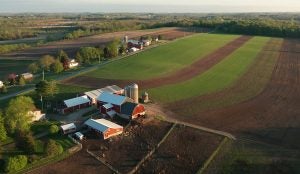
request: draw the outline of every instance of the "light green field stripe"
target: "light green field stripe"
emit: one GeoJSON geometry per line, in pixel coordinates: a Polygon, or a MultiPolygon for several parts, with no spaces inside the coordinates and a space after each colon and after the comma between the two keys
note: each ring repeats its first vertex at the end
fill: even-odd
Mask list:
{"type": "Polygon", "coordinates": [[[152,98],[156,100],[161,102],[166,103],[189,98],[221,90],[228,87],[236,81],[240,76],[246,72],[248,68],[255,59],[264,46],[268,42],[270,38],[264,37],[254,37],[243,46],[230,55],[219,63],[206,72],[190,80],[181,83],[150,89],[149,92],[152,98]]]}
{"type": "Polygon", "coordinates": [[[119,61],[117,61],[99,69],[86,74],[85,75],[98,78],[115,79],[146,79],[163,76],[169,73],[174,72],[202,58],[240,36],[236,35],[207,34],[206,34],[197,34],[197,35],[172,42],[168,44],[164,45],[142,52],[119,61]]]}

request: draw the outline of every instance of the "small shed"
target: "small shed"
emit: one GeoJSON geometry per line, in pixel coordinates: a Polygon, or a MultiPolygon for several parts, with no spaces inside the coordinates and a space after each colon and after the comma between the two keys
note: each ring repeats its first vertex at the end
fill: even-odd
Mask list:
{"type": "Polygon", "coordinates": [[[103,136],[104,139],[107,139],[111,137],[116,136],[123,133],[123,127],[117,124],[105,119],[96,119],[98,120],[93,119],[89,119],[84,123],[89,129],[93,130],[103,136]]]}
{"type": "Polygon", "coordinates": [[[64,108],[61,110],[62,114],[73,112],[80,109],[89,107],[91,106],[91,102],[85,94],[84,96],[82,96],[70,99],[64,101],[64,108]]]}
{"type": "Polygon", "coordinates": [[[69,134],[75,132],[76,132],[77,127],[76,126],[74,123],[70,123],[70,124],[63,125],[61,126],[61,130],[63,134],[69,134]]]}
{"type": "Polygon", "coordinates": [[[33,74],[29,73],[24,73],[20,75],[26,80],[29,80],[33,79],[33,74]]]}
{"type": "Polygon", "coordinates": [[[83,140],[84,136],[81,132],[76,132],[75,135],[76,138],[80,140],[83,140]]]}

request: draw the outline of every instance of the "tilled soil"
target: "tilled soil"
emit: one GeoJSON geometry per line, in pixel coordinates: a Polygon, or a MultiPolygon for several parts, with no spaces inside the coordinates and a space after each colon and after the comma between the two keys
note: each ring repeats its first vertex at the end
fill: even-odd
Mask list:
{"type": "Polygon", "coordinates": [[[177,126],[171,133],[165,141],[158,149],[144,164],[137,173],[141,174],[164,173],[180,174],[184,173],[187,174],[191,173],[192,174],[196,173],[209,157],[217,147],[220,143],[222,141],[222,137],[200,131],[189,127],[177,126]]]}
{"type": "Polygon", "coordinates": [[[51,164],[29,172],[31,174],[42,174],[40,173],[47,174],[68,174],[72,173],[76,174],[95,173],[107,174],[111,174],[113,173],[109,168],[102,164],[89,154],[86,152],[86,148],[85,147],[79,152],[78,152],[64,160],[51,164]]]}
{"type": "Polygon", "coordinates": [[[241,36],[210,54],[190,65],[180,70],[168,75],[164,77],[160,77],[146,80],[114,80],[82,76],[75,77],[64,81],[64,83],[72,85],[79,85],[84,84],[85,86],[97,88],[101,86],[116,84],[120,86],[124,86],[133,82],[137,83],[141,89],[153,88],[156,87],[173,84],[188,80],[206,71],[219,62],[225,58],[239,48],[249,40],[253,37],[246,36],[241,36]]]}

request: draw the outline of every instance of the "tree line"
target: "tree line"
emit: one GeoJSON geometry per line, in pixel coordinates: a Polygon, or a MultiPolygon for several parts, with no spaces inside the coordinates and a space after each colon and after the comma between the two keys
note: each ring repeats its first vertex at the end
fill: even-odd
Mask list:
{"type": "Polygon", "coordinates": [[[235,34],[257,35],[266,36],[283,37],[300,38],[300,27],[299,22],[295,21],[280,20],[270,19],[262,19],[258,18],[248,19],[225,18],[225,19],[219,17],[217,18],[208,18],[196,20],[195,19],[175,21],[172,22],[160,23],[152,25],[153,28],[166,27],[191,27],[208,28],[215,32],[235,34]]]}

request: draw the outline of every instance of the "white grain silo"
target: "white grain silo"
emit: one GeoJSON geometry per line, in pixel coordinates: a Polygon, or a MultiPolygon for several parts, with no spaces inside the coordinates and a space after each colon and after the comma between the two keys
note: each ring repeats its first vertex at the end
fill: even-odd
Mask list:
{"type": "Polygon", "coordinates": [[[128,43],[128,36],[124,36],[123,42],[126,43],[128,43]]]}
{"type": "Polygon", "coordinates": [[[126,86],[124,89],[124,94],[125,96],[130,98],[131,97],[130,92],[130,86],[126,86]]]}
{"type": "Polygon", "coordinates": [[[135,84],[130,85],[130,98],[134,100],[135,103],[139,103],[139,96],[138,89],[138,85],[134,83],[135,84]]]}

